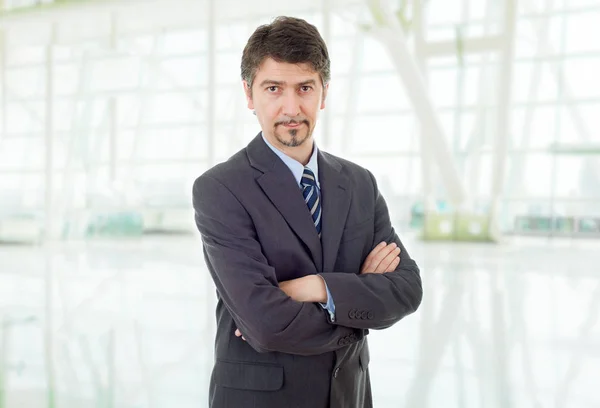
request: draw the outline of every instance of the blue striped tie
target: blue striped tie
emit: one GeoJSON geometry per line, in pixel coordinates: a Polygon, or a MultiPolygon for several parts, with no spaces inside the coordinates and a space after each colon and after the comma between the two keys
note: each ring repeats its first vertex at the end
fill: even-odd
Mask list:
{"type": "Polygon", "coordinates": [[[310,212],[319,237],[321,237],[321,209],[320,194],[314,174],[308,167],[305,167],[301,180],[301,184],[303,188],[303,196],[310,212]]]}

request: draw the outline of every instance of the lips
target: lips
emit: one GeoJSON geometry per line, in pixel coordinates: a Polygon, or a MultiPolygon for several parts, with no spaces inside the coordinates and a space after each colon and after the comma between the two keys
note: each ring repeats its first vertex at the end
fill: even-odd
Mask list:
{"type": "Polygon", "coordinates": [[[299,123],[280,123],[280,125],[285,127],[288,128],[297,128],[303,125],[305,123],[301,122],[299,123]]]}

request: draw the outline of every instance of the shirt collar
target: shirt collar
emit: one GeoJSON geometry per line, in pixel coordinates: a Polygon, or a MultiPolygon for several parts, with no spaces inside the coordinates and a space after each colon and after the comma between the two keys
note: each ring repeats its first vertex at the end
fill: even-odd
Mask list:
{"type": "MultiPolygon", "coordinates": [[[[267,140],[261,131],[261,135],[264,141],[267,145],[286,165],[290,170],[294,176],[299,187],[301,187],[301,179],[304,171],[304,167],[301,163],[290,157],[275,147],[267,140]]],[[[318,162],[317,158],[318,154],[318,150],[317,146],[315,142],[313,142],[313,151],[309,161],[306,166],[314,173],[316,182],[318,187],[320,188],[319,178],[318,173],[318,162]]]]}

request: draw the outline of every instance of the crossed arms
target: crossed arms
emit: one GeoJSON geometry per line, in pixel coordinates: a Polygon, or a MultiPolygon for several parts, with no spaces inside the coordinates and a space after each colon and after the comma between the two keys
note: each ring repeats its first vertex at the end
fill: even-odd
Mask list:
{"type": "Polygon", "coordinates": [[[231,315],[240,333],[253,348],[260,352],[274,351],[303,355],[319,354],[338,349],[348,344],[339,340],[344,338],[358,341],[356,329],[380,329],[388,327],[416,310],[422,299],[421,281],[418,268],[405,249],[391,226],[385,202],[377,191],[375,210],[375,240],[386,244],[375,248],[364,262],[360,274],[348,273],[324,273],[284,282],[278,282],[274,268],[269,265],[261,250],[251,218],[234,194],[222,183],[209,175],[203,175],[194,182],[193,198],[197,225],[202,237],[206,262],[221,298],[231,315]],[[336,323],[328,321],[325,310],[315,302],[326,302],[324,279],[336,304],[336,323]],[[402,256],[397,257],[400,249],[402,256]]]}
{"type": "MultiPolygon", "coordinates": [[[[308,275],[303,277],[291,280],[279,282],[279,288],[291,298],[299,302],[312,302],[324,304],[327,300],[327,294],[325,280],[318,275],[308,275]]],[[[380,242],[372,251],[365,260],[361,269],[361,274],[375,273],[379,274],[393,272],[399,264],[400,260],[399,256],[401,249],[394,243],[380,242]]],[[[239,329],[236,329],[235,334],[236,336],[246,340],[239,329]]]]}

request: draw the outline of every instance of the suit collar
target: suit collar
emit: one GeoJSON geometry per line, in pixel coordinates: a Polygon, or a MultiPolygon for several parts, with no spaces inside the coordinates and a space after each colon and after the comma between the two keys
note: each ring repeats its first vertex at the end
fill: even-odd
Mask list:
{"type": "Polygon", "coordinates": [[[266,144],[259,133],[250,143],[247,148],[247,154],[251,166],[262,172],[256,179],[258,184],[292,229],[308,248],[317,270],[321,269],[323,263],[321,243],[309,211],[308,211],[301,191],[291,171],[283,162],[266,144]]]}
{"type": "Polygon", "coordinates": [[[266,144],[260,132],[247,146],[247,153],[250,165],[263,173],[256,177],[258,184],[285,219],[292,229],[308,248],[318,270],[329,272],[334,268],[341,237],[348,213],[350,202],[350,181],[343,171],[343,164],[333,156],[319,150],[317,156],[321,189],[321,198],[323,215],[322,224],[322,239],[318,237],[312,218],[307,210],[301,191],[298,187],[293,175],[282,161],[266,144]]]}
{"type": "Polygon", "coordinates": [[[335,264],[342,234],[347,218],[350,205],[350,193],[351,183],[343,169],[343,164],[333,156],[319,151],[319,163],[321,186],[321,197],[323,217],[322,220],[322,235],[321,235],[323,254],[323,272],[332,272],[335,264]]]}
{"type": "Polygon", "coordinates": [[[248,158],[251,166],[259,170],[264,173],[271,171],[276,162],[279,160],[276,154],[268,148],[268,147],[262,139],[261,131],[248,145],[246,149],[248,158]]]}

